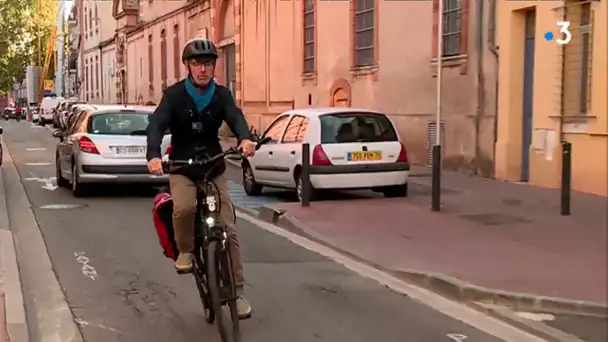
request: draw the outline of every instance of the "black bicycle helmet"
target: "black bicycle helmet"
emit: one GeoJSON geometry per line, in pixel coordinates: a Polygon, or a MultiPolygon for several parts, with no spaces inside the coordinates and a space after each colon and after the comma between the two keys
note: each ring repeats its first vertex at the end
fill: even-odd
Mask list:
{"type": "Polygon", "coordinates": [[[210,41],[206,39],[199,38],[195,38],[188,41],[185,45],[182,54],[182,63],[189,59],[197,57],[210,56],[217,59],[218,57],[218,53],[216,48],[214,44],[210,41]]]}

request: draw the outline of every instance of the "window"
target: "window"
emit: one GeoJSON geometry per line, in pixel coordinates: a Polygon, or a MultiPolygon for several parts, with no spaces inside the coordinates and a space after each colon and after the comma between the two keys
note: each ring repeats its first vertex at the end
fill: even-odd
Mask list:
{"type": "Polygon", "coordinates": [[[152,35],[148,35],[148,53],[149,73],[149,83],[151,87],[154,82],[154,69],[153,54],[152,35]]]}
{"type": "Polygon", "coordinates": [[[92,35],[93,23],[92,11],[89,7],[89,30],[91,31],[89,35],[93,36],[92,35]]]}
{"type": "Polygon", "coordinates": [[[591,3],[587,2],[567,1],[564,10],[564,20],[570,22],[571,41],[567,44],[562,46],[563,50],[562,61],[562,110],[564,116],[584,116],[589,114],[589,110],[591,106],[591,95],[590,86],[592,79],[592,55],[593,13],[591,9],[591,3]]]}
{"type": "Polygon", "coordinates": [[[93,60],[91,57],[89,64],[90,62],[90,74],[89,72],[90,77],[89,82],[90,80],[90,85],[91,97],[93,97],[93,85],[94,87],[93,79],[94,75],[93,68],[93,60]]]}
{"type": "Polygon", "coordinates": [[[281,136],[282,132],[283,133],[288,120],[288,116],[284,115],[275,120],[271,125],[266,131],[263,136],[264,138],[269,137],[273,138],[272,139],[272,143],[276,143],[280,140],[281,136]]]}
{"type": "Polygon", "coordinates": [[[87,18],[87,14],[86,7],[83,12],[84,12],[84,27],[85,37],[86,39],[88,34],[87,18]]]}
{"type": "Polygon", "coordinates": [[[100,71],[99,58],[97,55],[95,58],[96,64],[95,62],[96,72],[96,91],[99,92],[100,90],[100,80],[101,76],[100,71]]]}
{"type": "Polygon", "coordinates": [[[292,117],[283,136],[282,143],[297,143],[302,142],[307,128],[309,119],[298,115],[292,117]]]}
{"type": "MultiPolygon", "coordinates": [[[[433,58],[437,58],[439,49],[438,42],[438,29],[439,19],[442,18],[442,37],[443,43],[441,47],[441,57],[454,57],[458,56],[463,57],[455,60],[462,62],[452,65],[465,65],[467,51],[468,31],[468,16],[469,0],[444,0],[443,4],[443,8],[439,9],[439,0],[433,0],[433,19],[432,54],[433,58]]],[[[490,13],[489,31],[495,31],[495,25],[492,21],[492,13],[490,13]]],[[[488,39],[494,39],[490,34],[488,39]]],[[[464,69],[461,73],[467,73],[464,69]]],[[[490,3],[490,8],[492,6],[492,0],[490,3]]]]}
{"type": "Polygon", "coordinates": [[[176,80],[180,78],[181,53],[181,49],[179,39],[179,26],[175,24],[174,28],[173,43],[174,49],[173,54],[174,52],[174,76],[176,80]]]}
{"type": "Polygon", "coordinates": [[[87,129],[87,133],[111,135],[145,135],[146,130],[150,113],[106,113],[93,115],[89,121],[87,129]]]}
{"type": "Polygon", "coordinates": [[[325,144],[334,143],[367,142],[398,141],[397,134],[390,120],[384,114],[350,112],[352,113],[343,113],[328,115],[324,115],[320,117],[321,129],[321,143],[325,144]]]}
{"type": "Polygon", "coordinates": [[[98,8],[96,4],[95,6],[95,17],[94,17],[96,21],[95,26],[95,31],[97,34],[98,30],[99,23],[98,20],[99,20],[98,13],[98,8]]]}
{"type": "Polygon", "coordinates": [[[375,41],[375,25],[374,21],[375,17],[375,0],[353,0],[355,4],[354,15],[354,66],[357,67],[369,66],[374,65],[375,41]]]}
{"type": "Polygon", "coordinates": [[[442,54],[444,57],[451,56],[456,56],[461,54],[460,49],[461,19],[461,15],[460,0],[444,0],[443,5],[443,41],[442,54]]]}
{"type": "Polygon", "coordinates": [[[89,72],[88,65],[88,59],[85,59],[85,81],[84,79],[85,87],[85,91],[88,95],[89,89],[89,78],[90,76],[88,70],[89,72]]]}
{"type": "Polygon", "coordinates": [[[316,0],[304,0],[304,14],[303,12],[304,19],[304,47],[303,74],[311,74],[315,72],[315,12],[316,0]]]}
{"type": "Polygon", "coordinates": [[[163,29],[161,32],[161,70],[162,90],[164,90],[167,86],[167,48],[166,35],[166,31],[163,29]]]}

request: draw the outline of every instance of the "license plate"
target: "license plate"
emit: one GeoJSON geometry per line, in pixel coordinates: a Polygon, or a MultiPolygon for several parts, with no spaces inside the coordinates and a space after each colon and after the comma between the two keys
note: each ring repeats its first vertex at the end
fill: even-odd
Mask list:
{"type": "Polygon", "coordinates": [[[146,152],[146,147],[142,146],[114,146],[113,149],[116,154],[145,154],[146,152]]]}
{"type": "Polygon", "coordinates": [[[378,151],[364,151],[360,152],[348,152],[348,153],[347,157],[348,161],[374,161],[381,160],[382,158],[382,152],[378,151]]]}

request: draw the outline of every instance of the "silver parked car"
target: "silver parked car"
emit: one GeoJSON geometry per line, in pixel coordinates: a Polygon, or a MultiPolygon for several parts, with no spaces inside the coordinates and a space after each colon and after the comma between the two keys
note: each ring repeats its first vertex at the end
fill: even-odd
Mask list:
{"type": "MultiPolygon", "coordinates": [[[[79,110],[72,119],[66,131],[59,129],[54,131],[53,136],[59,139],[56,152],[56,173],[57,185],[63,187],[70,185],[74,196],[83,196],[90,184],[111,183],[134,183],[167,184],[168,176],[155,176],[148,173],[146,157],[146,132],[149,116],[153,113],[154,107],[107,105],[80,105],[79,110]]],[[[168,133],[163,139],[162,148],[164,154],[171,140],[168,133]]]]}

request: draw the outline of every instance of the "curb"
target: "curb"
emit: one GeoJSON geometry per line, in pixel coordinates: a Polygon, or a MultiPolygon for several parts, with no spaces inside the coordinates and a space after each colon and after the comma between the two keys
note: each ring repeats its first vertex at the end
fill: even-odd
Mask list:
{"type": "Polygon", "coordinates": [[[415,270],[390,270],[364,259],[359,256],[331,245],[309,233],[307,225],[283,210],[273,208],[265,205],[259,211],[257,217],[260,219],[307,238],[338,251],[358,261],[366,264],[384,272],[395,275],[412,283],[426,288],[446,297],[465,303],[477,303],[481,305],[490,305],[502,306],[522,311],[544,311],[601,317],[608,317],[608,309],[606,305],[591,302],[570,300],[553,297],[542,296],[524,293],[518,293],[493,289],[480,286],[452,277],[440,274],[415,270]]]}
{"type": "MultiPolygon", "coordinates": [[[[25,331],[33,334],[42,342],[82,342],[83,339],[53,268],[43,236],[22,183],[8,146],[6,146],[2,171],[7,180],[4,186],[5,193],[11,195],[11,211],[17,212],[10,218],[10,230],[0,230],[0,234],[5,231],[11,233],[14,238],[14,248],[16,252],[15,265],[18,269],[23,287],[19,285],[18,292],[23,288],[27,289],[28,298],[22,300],[27,305],[21,305],[24,314],[22,326],[30,325],[25,331]],[[25,317],[33,319],[26,323],[25,317]]],[[[23,339],[12,337],[9,323],[9,341],[14,342],[28,342],[27,334],[23,339]]],[[[7,302],[7,322],[10,320],[11,305],[7,302]]]]}
{"type": "MultiPolygon", "coordinates": [[[[4,334],[8,341],[15,342],[28,342],[29,340],[27,323],[21,283],[15,247],[15,243],[14,238],[9,226],[8,211],[6,196],[7,192],[5,187],[2,169],[0,167],[0,296],[3,297],[0,309],[2,313],[3,318],[0,322],[0,337],[4,334]]],[[[7,146],[3,152],[4,158],[4,165],[8,164],[8,150],[7,146]]]]}

